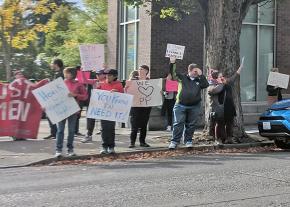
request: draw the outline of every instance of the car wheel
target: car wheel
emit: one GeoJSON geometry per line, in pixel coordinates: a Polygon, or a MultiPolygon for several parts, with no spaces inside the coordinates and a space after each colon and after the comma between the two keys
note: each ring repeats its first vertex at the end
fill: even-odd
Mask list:
{"type": "Polygon", "coordinates": [[[274,141],[276,146],[279,148],[284,149],[290,149],[290,145],[289,142],[286,142],[282,140],[279,140],[275,139],[274,141]]]}

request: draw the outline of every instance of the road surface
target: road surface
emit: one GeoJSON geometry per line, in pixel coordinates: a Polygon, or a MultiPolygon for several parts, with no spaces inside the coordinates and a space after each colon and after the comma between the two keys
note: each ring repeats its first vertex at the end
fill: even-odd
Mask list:
{"type": "Polygon", "coordinates": [[[104,206],[109,207],[113,206],[120,207],[151,207],[160,206],[169,207],[174,206],[181,207],[206,206],[213,207],[236,206],[246,207],[261,206],[290,206],[290,152],[276,152],[274,153],[254,154],[206,155],[192,156],[158,160],[150,160],[106,163],[92,166],[50,166],[23,168],[1,169],[0,174],[1,179],[0,186],[0,207],[7,207],[17,206],[22,207],[81,207],[104,206]]]}

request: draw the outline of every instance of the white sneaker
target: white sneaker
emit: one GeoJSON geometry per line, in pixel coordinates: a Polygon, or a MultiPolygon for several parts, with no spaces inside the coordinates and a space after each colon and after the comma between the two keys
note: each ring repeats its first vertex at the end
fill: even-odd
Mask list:
{"type": "Polygon", "coordinates": [[[87,135],[80,141],[83,143],[93,142],[92,141],[92,136],[87,135]]]}
{"type": "Polygon", "coordinates": [[[56,152],[54,156],[54,158],[60,158],[62,156],[62,152],[56,152]]]}
{"type": "Polygon", "coordinates": [[[216,146],[222,145],[222,142],[216,140],[214,143],[215,147],[216,146]]]}
{"type": "Polygon", "coordinates": [[[193,143],[191,141],[187,141],[189,142],[186,142],[185,146],[187,147],[185,148],[193,148],[193,143]]]}
{"type": "Polygon", "coordinates": [[[167,126],[166,131],[172,132],[170,131],[172,131],[172,127],[171,126],[167,126]]]}
{"type": "Polygon", "coordinates": [[[108,154],[108,152],[107,148],[104,148],[104,146],[100,152],[102,154],[108,154]]]}
{"type": "Polygon", "coordinates": [[[73,152],[75,151],[71,151],[67,153],[68,157],[72,157],[77,155],[73,152]]]}
{"type": "Polygon", "coordinates": [[[178,148],[177,147],[177,143],[172,141],[171,142],[168,148],[173,150],[174,149],[178,148]]]}
{"type": "Polygon", "coordinates": [[[110,154],[115,154],[115,152],[114,148],[111,148],[109,146],[107,152],[110,154]]]}

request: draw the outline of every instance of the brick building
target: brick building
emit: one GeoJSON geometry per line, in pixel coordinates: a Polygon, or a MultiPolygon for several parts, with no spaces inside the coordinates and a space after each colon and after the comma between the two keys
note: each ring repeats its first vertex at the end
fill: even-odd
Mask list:
{"type": "MultiPolygon", "coordinates": [[[[126,79],[131,71],[137,68],[139,64],[146,64],[150,66],[151,70],[151,77],[156,78],[164,77],[168,66],[168,58],[164,57],[167,43],[185,45],[186,49],[183,61],[177,66],[181,70],[185,70],[187,65],[193,62],[203,67],[204,39],[204,32],[202,20],[198,12],[186,17],[178,22],[166,19],[162,20],[157,16],[149,16],[148,11],[157,11],[159,5],[149,4],[143,8],[134,8],[126,6],[122,0],[109,0],[108,47],[107,58],[109,66],[120,69],[120,79],[126,79]]],[[[290,74],[290,9],[290,1],[271,0],[270,2],[252,6],[244,20],[240,41],[241,53],[246,59],[245,68],[241,76],[241,95],[246,123],[255,123],[260,112],[265,110],[267,94],[265,89],[269,70],[273,67],[278,67],[282,73],[290,74]]],[[[290,93],[290,90],[285,90],[284,93],[290,93]]]]}

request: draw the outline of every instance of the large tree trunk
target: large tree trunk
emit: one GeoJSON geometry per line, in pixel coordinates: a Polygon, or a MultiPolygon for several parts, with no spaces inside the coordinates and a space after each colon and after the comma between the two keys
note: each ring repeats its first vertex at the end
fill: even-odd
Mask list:
{"type": "MultiPolygon", "coordinates": [[[[240,58],[239,56],[240,52],[239,41],[243,19],[247,10],[249,5],[245,5],[244,1],[238,0],[208,0],[208,4],[206,5],[205,14],[206,40],[205,44],[206,50],[206,67],[216,69],[223,73],[226,78],[234,74],[240,65],[240,58]]],[[[233,96],[237,114],[234,123],[234,136],[240,138],[247,137],[243,125],[243,117],[240,94],[240,81],[238,78],[233,88],[233,96]]],[[[206,123],[207,130],[209,125],[208,117],[209,113],[209,105],[208,96],[206,96],[205,113],[206,111],[206,123]]]]}
{"type": "Polygon", "coordinates": [[[5,40],[3,42],[2,40],[3,56],[3,64],[5,68],[6,76],[6,80],[9,81],[11,80],[11,51],[9,47],[9,46],[5,40]]]}

